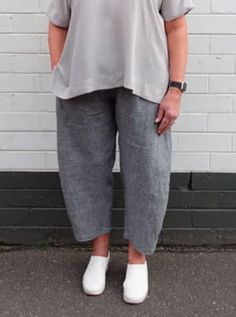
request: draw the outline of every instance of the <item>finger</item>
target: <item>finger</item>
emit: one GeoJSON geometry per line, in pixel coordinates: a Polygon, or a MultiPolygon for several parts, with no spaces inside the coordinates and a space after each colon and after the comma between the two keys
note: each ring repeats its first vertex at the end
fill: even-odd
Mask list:
{"type": "Polygon", "coordinates": [[[159,127],[158,132],[160,131],[160,133],[163,133],[164,132],[172,126],[175,121],[173,118],[172,121],[169,117],[165,116],[165,117],[162,121],[159,127]]]}
{"type": "Polygon", "coordinates": [[[158,115],[155,120],[156,123],[160,122],[162,120],[164,113],[164,109],[160,108],[159,107],[158,115]]]}
{"type": "Polygon", "coordinates": [[[167,126],[162,130],[161,134],[162,134],[168,131],[171,127],[172,126],[167,126]]]}
{"type": "Polygon", "coordinates": [[[161,134],[162,133],[164,129],[166,129],[169,124],[169,121],[165,116],[161,123],[159,127],[158,128],[158,133],[161,134]]]}

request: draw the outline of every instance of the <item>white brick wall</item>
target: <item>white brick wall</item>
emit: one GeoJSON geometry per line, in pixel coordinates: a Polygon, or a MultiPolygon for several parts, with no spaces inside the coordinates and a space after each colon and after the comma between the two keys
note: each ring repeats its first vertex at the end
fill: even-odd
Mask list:
{"type": "MultiPolygon", "coordinates": [[[[180,115],[172,130],[173,151],[172,156],[172,171],[221,171],[236,172],[236,0],[194,0],[195,8],[187,17],[189,28],[189,57],[186,78],[189,84],[188,93],[183,96],[180,115]]],[[[58,170],[56,136],[55,97],[48,91],[50,76],[50,65],[47,38],[47,18],[44,12],[49,0],[0,0],[0,155],[0,170],[58,170]]],[[[117,155],[114,171],[119,171],[119,151],[117,155]]]]}

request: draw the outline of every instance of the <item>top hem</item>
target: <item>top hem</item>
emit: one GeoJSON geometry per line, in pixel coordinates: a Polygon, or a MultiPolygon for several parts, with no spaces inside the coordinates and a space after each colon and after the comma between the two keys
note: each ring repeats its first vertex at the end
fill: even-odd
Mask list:
{"type": "Polygon", "coordinates": [[[75,97],[98,90],[105,89],[109,89],[116,88],[122,86],[131,90],[132,90],[132,93],[145,99],[152,102],[159,103],[160,103],[166,93],[166,91],[168,83],[167,82],[166,88],[158,91],[150,88],[148,92],[144,85],[136,84],[131,84],[130,82],[126,81],[122,81],[111,84],[110,82],[108,83],[100,83],[99,85],[81,88],[76,91],[70,92],[65,93],[65,89],[63,94],[63,89],[57,90],[56,91],[55,87],[51,87],[50,91],[56,96],[62,99],[69,99],[75,97]]]}

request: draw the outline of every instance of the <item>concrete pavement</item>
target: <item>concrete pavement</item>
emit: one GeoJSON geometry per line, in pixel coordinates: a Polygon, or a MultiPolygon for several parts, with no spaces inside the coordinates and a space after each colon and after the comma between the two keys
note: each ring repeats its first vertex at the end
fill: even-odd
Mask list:
{"type": "Polygon", "coordinates": [[[58,248],[50,247],[45,249],[33,248],[23,248],[14,250],[5,248],[1,248],[0,259],[1,266],[0,275],[0,317],[72,317],[76,316],[93,317],[107,316],[112,317],[126,316],[195,317],[236,317],[236,250],[230,249],[213,250],[195,249],[158,249],[155,254],[147,257],[149,273],[149,295],[143,303],[135,305],[125,303],[122,299],[122,284],[125,274],[127,255],[127,248],[111,247],[111,260],[107,275],[107,284],[104,293],[98,296],[90,296],[83,293],[81,282],[82,275],[85,269],[92,250],[74,247],[66,248],[62,247],[58,248]]]}

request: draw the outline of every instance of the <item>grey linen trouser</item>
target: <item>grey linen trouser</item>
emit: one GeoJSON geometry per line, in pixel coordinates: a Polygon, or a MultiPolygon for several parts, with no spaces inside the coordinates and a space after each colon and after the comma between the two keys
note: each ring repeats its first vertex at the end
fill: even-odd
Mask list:
{"type": "Polygon", "coordinates": [[[111,217],[113,186],[113,176],[112,172],[116,156],[116,133],[118,138],[120,157],[120,170],[123,182],[125,207],[124,216],[124,238],[129,240],[139,252],[149,255],[154,254],[165,215],[168,201],[171,166],[171,127],[159,136],[156,129],[159,124],[154,122],[160,104],[152,102],[132,93],[130,89],[121,86],[116,88],[98,90],[64,100],[56,96],[57,140],[58,160],[60,180],[66,208],[71,224],[74,236],[77,241],[84,241],[91,240],[111,230],[111,217]]]}

